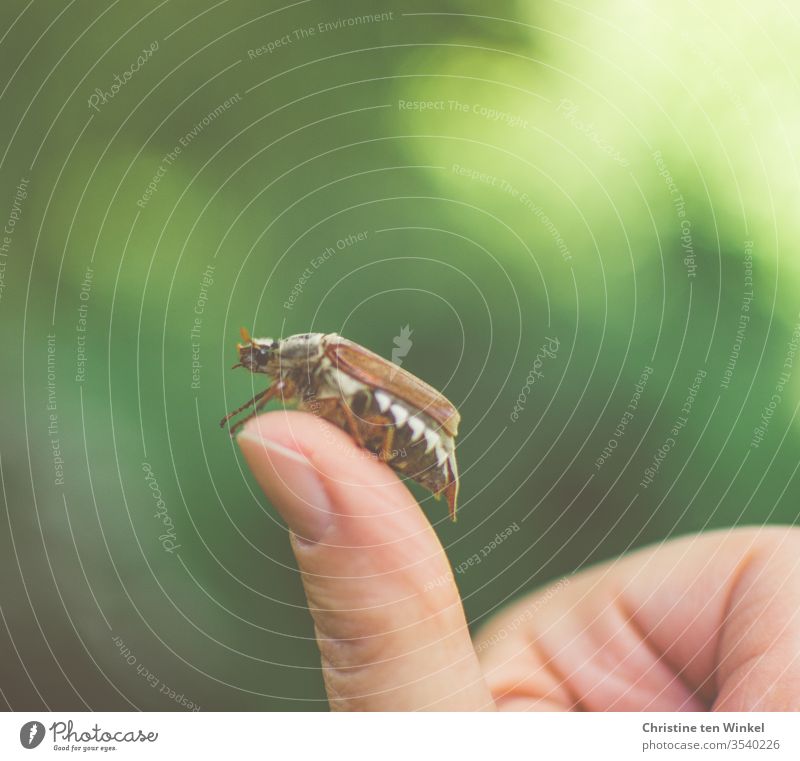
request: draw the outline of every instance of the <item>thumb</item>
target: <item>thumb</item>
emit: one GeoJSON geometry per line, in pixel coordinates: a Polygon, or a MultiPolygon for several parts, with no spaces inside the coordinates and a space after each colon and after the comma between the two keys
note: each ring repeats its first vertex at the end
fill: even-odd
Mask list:
{"type": "Polygon", "coordinates": [[[347,434],[326,421],[302,412],[273,412],[252,420],[237,438],[244,456],[264,491],[292,529],[292,545],[300,569],[322,659],[323,676],[330,704],[333,710],[477,710],[493,708],[493,702],[480,670],[448,561],[435,534],[413,497],[391,470],[356,445],[347,434]]]}

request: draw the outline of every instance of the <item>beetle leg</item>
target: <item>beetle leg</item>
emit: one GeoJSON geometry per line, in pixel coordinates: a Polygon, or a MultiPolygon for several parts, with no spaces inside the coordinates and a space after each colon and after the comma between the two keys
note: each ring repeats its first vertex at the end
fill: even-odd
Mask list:
{"type": "Polygon", "coordinates": [[[240,412],[249,407],[256,404],[261,399],[271,390],[272,386],[270,386],[236,409],[226,415],[220,422],[220,427],[222,427],[233,417],[240,412]]]}
{"type": "Polygon", "coordinates": [[[222,421],[222,425],[235,414],[253,404],[254,408],[252,412],[235,423],[230,428],[230,434],[233,436],[236,431],[253,417],[280,391],[282,392],[285,388],[285,384],[279,382],[272,385],[245,405],[238,410],[233,412],[222,421]]]}
{"type": "Polygon", "coordinates": [[[379,455],[381,460],[385,462],[389,462],[393,458],[392,447],[394,439],[395,429],[394,425],[390,424],[387,429],[385,437],[383,441],[379,455]]]}
{"type": "Polygon", "coordinates": [[[355,441],[360,447],[365,448],[365,444],[355,417],[348,405],[342,399],[331,397],[320,399],[314,398],[309,402],[304,402],[301,408],[306,410],[318,417],[327,420],[344,429],[355,441]]]}
{"type": "Polygon", "coordinates": [[[365,448],[365,443],[360,431],[355,417],[351,409],[343,399],[337,399],[336,401],[343,412],[348,428],[349,433],[360,447],[365,448]]]}
{"type": "Polygon", "coordinates": [[[379,426],[386,429],[383,437],[378,455],[381,462],[388,462],[393,458],[392,453],[392,449],[395,432],[395,427],[394,422],[387,417],[382,415],[375,415],[365,419],[370,425],[379,426]]]}

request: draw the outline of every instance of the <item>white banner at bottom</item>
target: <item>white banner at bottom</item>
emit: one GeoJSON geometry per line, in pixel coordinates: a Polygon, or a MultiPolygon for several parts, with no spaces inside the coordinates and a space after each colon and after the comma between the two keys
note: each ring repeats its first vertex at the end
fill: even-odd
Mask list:
{"type": "Polygon", "coordinates": [[[273,713],[18,713],[0,714],[0,759],[93,756],[158,759],[195,758],[268,759],[318,759],[326,761],[406,761],[410,758],[495,759],[507,752],[510,758],[534,760],[555,758],[628,759],[800,759],[800,717],[792,713],[723,714],[699,713],[662,714],[624,713],[571,714],[561,713],[498,713],[494,714],[444,713],[387,714],[273,713]]]}

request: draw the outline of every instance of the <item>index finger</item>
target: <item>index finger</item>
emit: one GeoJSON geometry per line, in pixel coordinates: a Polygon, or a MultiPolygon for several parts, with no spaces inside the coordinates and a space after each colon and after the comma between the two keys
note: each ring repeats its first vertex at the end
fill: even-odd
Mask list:
{"type": "Polygon", "coordinates": [[[518,708],[580,708],[591,710],[798,710],[800,703],[800,530],[785,528],[753,528],[714,532],[670,541],[588,570],[521,601],[484,628],[477,645],[491,690],[502,706],[518,708]]]}

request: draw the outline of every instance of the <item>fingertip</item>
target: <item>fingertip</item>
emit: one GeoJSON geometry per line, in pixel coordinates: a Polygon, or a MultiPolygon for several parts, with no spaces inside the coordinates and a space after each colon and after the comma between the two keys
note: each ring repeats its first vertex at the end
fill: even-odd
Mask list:
{"type": "Polygon", "coordinates": [[[332,524],[332,505],[323,483],[316,473],[315,467],[301,449],[288,447],[269,436],[269,428],[249,425],[237,436],[237,442],[249,467],[264,492],[295,534],[308,541],[319,542],[332,524]]]}
{"type": "Polygon", "coordinates": [[[245,425],[237,438],[251,468],[269,497],[278,496],[285,504],[293,483],[306,484],[313,478],[320,486],[311,496],[326,494],[329,512],[353,518],[370,518],[410,511],[419,512],[416,500],[390,467],[378,459],[377,455],[357,445],[347,433],[328,421],[307,412],[282,410],[264,414],[254,418],[245,425]],[[282,486],[278,494],[274,485],[277,480],[282,486]]]}

